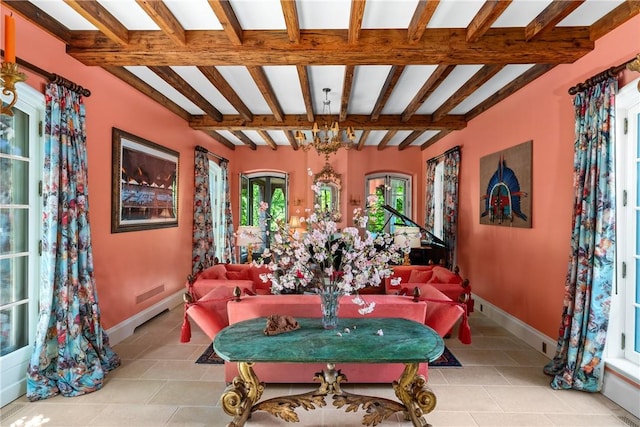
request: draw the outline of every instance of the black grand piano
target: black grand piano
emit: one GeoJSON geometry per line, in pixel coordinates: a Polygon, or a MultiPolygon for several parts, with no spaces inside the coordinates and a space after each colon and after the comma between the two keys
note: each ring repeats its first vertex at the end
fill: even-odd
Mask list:
{"type": "Polygon", "coordinates": [[[409,226],[418,228],[421,234],[420,247],[411,248],[409,256],[409,260],[412,265],[417,265],[442,264],[446,267],[448,249],[445,242],[421,226],[392,207],[386,204],[381,207],[390,214],[384,225],[385,230],[388,224],[409,226]]]}

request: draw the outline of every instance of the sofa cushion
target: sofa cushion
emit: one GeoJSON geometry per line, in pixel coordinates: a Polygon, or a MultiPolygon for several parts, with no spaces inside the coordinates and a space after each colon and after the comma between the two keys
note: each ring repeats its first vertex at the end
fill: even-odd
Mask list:
{"type": "Polygon", "coordinates": [[[427,283],[432,278],[433,274],[433,270],[415,270],[415,269],[411,271],[411,272],[408,279],[408,283],[427,283]]]}
{"type": "Polygon", "coordinates": [[[217,264],[204,270],[198,275],[198,279],[206,279],[223,280],[227,280],[227,270],[225,264],[217,264]]]}
{"type": "Polygon", "coordinates": [[[244,270],[240,271],[227,271],[226,273],[227,279],[232,280],[251,280],[249,274],[249,270],[244,270]]]}
{"type": "Polygon", "coordinates": [[[450,270],[444,267],[438,266],[433,266],[433,276],[430,282],[436,283],[457,284],[461,284],[463,280],[461,276],[450,270]]]}

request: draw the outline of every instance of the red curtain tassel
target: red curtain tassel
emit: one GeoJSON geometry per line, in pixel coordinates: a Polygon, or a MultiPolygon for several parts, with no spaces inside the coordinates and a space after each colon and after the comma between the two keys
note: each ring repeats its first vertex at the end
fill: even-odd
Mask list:
{"type": "Polygon", "coordinates": [[[191,328],[189,320],[186,311],[186,306],[185,309],[183,324],[181,328],[181,340],[180,338],[181,343],[185,343],[190,342],[191,334],[191,328]]]}
{"type": "Polygon", "coordinates": [[[471,344],[471,329],[468,322],[468,317],[466,313],[466,311],[463,315],[463,318],[459,328],[459,332],[458,337],[460,341],[464,344],[471,344]]]}

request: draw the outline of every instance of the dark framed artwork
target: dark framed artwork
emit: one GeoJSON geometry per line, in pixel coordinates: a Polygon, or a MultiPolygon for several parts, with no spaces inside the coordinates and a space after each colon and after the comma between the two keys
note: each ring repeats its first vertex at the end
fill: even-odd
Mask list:
{"type": "Polygon", "coordinates": [[[112,128],[112,212],[111,229],[112,233],[171,227],[178,227],[178,179],[179,153],[175,151],[116,128],[112,128]]]}
{"type": "Polygon", "coordinates": [[[532,227],[531,215],[532,147],[533,141],[526,142],[504,150],[480,158],[480,224],[528,228],[532,227]]]}

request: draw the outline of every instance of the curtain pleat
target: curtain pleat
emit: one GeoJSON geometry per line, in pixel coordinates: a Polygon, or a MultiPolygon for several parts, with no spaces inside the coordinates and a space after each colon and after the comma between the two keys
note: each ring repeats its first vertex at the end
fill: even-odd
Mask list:
{"type": "Polygon", "coordinates": [[[435,173],[437,165],[437,162],[433,161],[428,161],[427,164],[426,178],[425,191],[425,228],[429,230],[433,231],[434,227],[434,210],[435,206],[434,189],[435,173]]]}
{"type": "Polygon", "coordinates": [[[209,184],[209,160],[207,154],[196,149],[194,159],[194,180],[193,229],[192,252],[192,274],[196,274],[201,271],[213,265],[215,256],[215,245],[213,235],[213,222],[209,184]]]}
{"type": "Polygon", "coordinates": [[[101,326],[94,273],[89,215],[88,169],[86,143],[85,110],[82,96],[56,84],[49,83],[46,87],[45,145],[44,151],[42,245],[39,317],[33,351],[27,371],[27,398],[32,401],[43,399],[56,395],[75,396],[95,391],[102,387],[105,374],[120,365],[120,359],[110,347],[108,336],[101,326]]]}
{"type": "Polygon", "coordinates": [[[448,251],[447,266],[454,267],[456,260],[457,230],[457,224],[459,200],[459,186],[460,150],[454,150],[445,154],[444,159],[443,190],[443,239],[447,245],[448,251]]]}
{"type": "Polygon", "coordinates": [[[225,235],[225,244],[223,256],[225,262],[239,262],[236,258],[233,216],[231,208],[231,198],[229,181],[228,170],[228,162],[224,161],[221,164],[224,189],[225,198],[224,207],[224,213],[226,222],[225,235]]]}
{"type": "Polygon", "coordinates": [[[544,369],[545,373],[553,376],[551,387],[555,389],[574,389],[592,392],[601,391],[604,370],[603,353],[608,325],[612,285],[614,278],[615,244],[615,171],[614,166],[615,128],[613,123],[618,79],[611,78],[577,94],[574,99],[575,116],[574,171],[574,213],[570,253],[558,342],[555,357],[544,369]]]}

